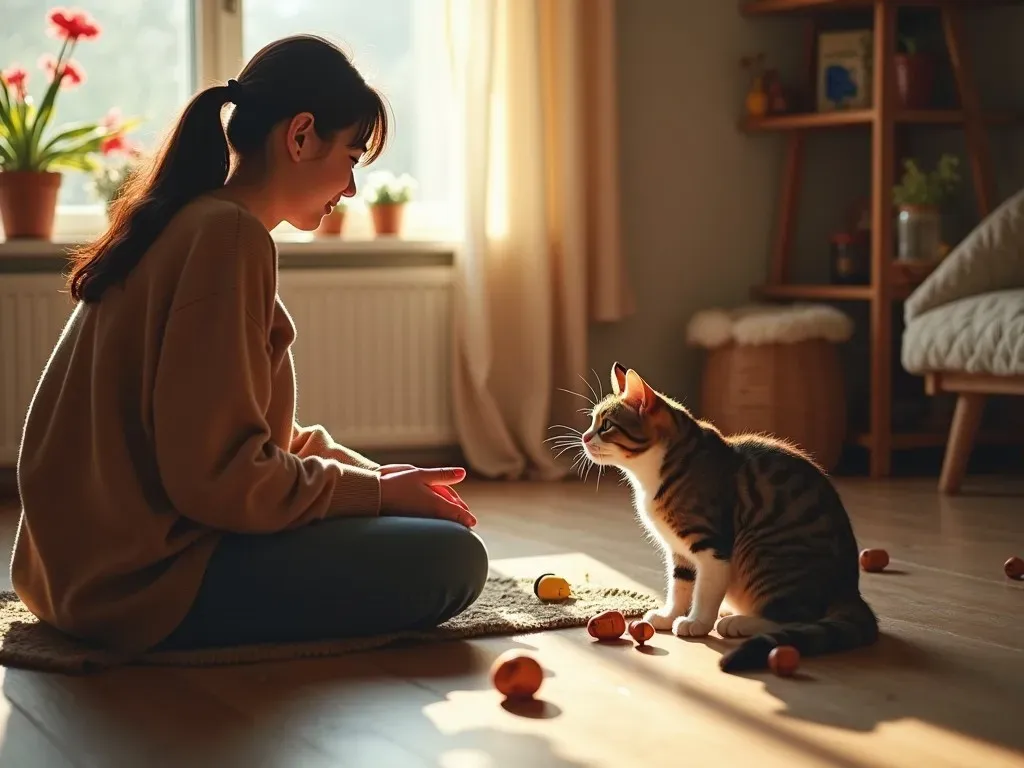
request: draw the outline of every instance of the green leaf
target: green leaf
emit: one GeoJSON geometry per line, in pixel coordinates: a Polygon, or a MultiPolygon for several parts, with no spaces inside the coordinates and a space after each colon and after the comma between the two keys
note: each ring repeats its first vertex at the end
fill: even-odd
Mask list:
{"type": "MultiPolygon", "coordinates": [[[[38,170],[46,170],[56,163],[62,163],[74,158],[81,158],[99,152],[106,134],[93,137],[74,145],[57,149],[52,149],[38,157],[32,165],[38,170]]],[[[96,166],[95,161],[90,159],[89,171],[96,166]]]]}
{"type": "MultiPolygon", "coordinates": [[[[32,124],[26,148],[30,155],[30,163],[34,157],[40,140],[53,112],[55,100],[64,76],[63,71],[65,63],[64,55],[69,45],[69,39],[65,38],[55,65],[54,77],[44,96],[43,101],[40,106],[38,114],[32,124]]],[[[72,58],[69,51],[68,60],[72,58]]]]}
{"type": "Polygon", "coordinates": [[[60,142],[70,141],[97,131],[103,131],[102,136],[108,135],[106,129],[94,123],[80,123],[66,129],[51,139],[39,151],[40,157],[46,154],[49,150],[54,149],[56,145],[60,142]]]}
{"type": "Polygon", "coordinates": [[[92,172],[98,168],[98,164],[90,155],[70,155],[60,157],[47,163],[46,167],[41,170],[52,170],[56,171],[65,170],[78,170],[92,172]]]}

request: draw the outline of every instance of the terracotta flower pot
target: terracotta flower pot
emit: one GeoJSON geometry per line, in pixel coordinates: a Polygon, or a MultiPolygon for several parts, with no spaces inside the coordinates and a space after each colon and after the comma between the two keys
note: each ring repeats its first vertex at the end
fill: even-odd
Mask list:
{"type": "Polygon", "coordinates": [[[59,172],[1,171],[0,176],[0,214],[7,239],[20,238],[50,239],[52,235],[58,194],[63,176],[59,172]]]}
{"type": "Polygon", "coordinates": [[[345,210],[341,208],[335,208],[332,213],[323,217],[319,225],[315,231],[315,235],[319,237],[335,237],[340,236],[343,227],[345,215],[345,210]]]}
{"type": "Polygon", "coordinates": [[[927,54],[916,53],[912,54],[897,54],[894,59],[894,64],[897,88],[900,105],[907,109],[927,109],[932,107],[932,103],[935,79],[935,61],[933,57],[927,54]]]}
{"type": "Polygon", "coordinates": [[[402,224],[404,209],[404,204],[380,204],[370,206],[371,213],[373,218],[374,228],[377,235],[395,235],[400,232],[402,224]]]}

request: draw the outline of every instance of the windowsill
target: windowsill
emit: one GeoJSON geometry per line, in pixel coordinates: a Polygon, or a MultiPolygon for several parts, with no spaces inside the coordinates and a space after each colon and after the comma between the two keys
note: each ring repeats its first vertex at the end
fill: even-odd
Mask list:
{"type": "MultiPolygon", "coordinates": [[[[456,245],[454,241],[410,239],[398,236],[386,236],[365,238],[338,236],[317,237],[306,233],[278,233],[273,235],[278,248],[280,268],[288,269],[342,268],[452,266],[456,245]]],[[[0,273],[63,271],[67,266],[67,251],[87,240],[69,236],[55,236],[51,241],[22,239],[0,240],[0,273]]]]}

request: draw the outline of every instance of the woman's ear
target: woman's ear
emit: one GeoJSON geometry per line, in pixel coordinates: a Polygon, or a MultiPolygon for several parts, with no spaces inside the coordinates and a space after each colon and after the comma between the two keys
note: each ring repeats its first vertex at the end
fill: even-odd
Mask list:
{"type": "Polygon", "coordinates": [[[307,147],[306,151],[308,157],[309,150],[307,146],[309,143],[308,139],[313,132],[314,118],[310,112],[303,112],[293,117],[289,124],[286,134],[287,151],[293,162],[300,162],[302,155],[303,147],[307,147]]]}

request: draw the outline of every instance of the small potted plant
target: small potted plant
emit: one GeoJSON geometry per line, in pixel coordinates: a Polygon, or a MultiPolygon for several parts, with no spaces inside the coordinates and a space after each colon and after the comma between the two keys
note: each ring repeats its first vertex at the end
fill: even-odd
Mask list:
{"type": "Polygon", "coordinates": [[[51,79],[38,107],[28,91],[28,72],[17,64],[6,69],[0,75],[0,213],[7,238],[50,238],[52,231],[62,170],[92,170],[95,166],[94,155],[101,151],[104,143],[128,130],[127,123],[111,129],[101,121],[61,125],[48,132],[59,90],[77,86],[85,82],[85,71],[71,56],[79,40],[97,38],[101,29],[87,13],[76,9],[55,8],[48,13],[51,34],[62,41],[57,59],[44,55],[39,64],[51,79]]]}
{"type": "Polygon", "coordinates": [[[398,234],[401,229],[405,205],[410,201],[417,185],[415,180],[406,173],[396,178],[390,171],[379,171],[370,174],[364,198],[371,212],[375,231],[378,236],[398,234]]]}
{"type": "Polygon", "coordinates": [[[141,151],[125,134],[124,124],[118,109],[113,108],[102,121],[102,125],[113,133],[101,143],[100,152],[103,158],[91,169],[91,178],[87,185],[90,192],[103,203],[108,217],[114,203],[120,196],[126,183],[140,169],[141,151]]]}
{"type": "Polygon", "coordinates": [[[903,51],[894,55],[894,64],[896,87],[900,105],[906,109],[927,109],[932,107],[936,65],[935,57],[928,53],[920,51],[916,40],[911,37],[901,37],[900,41],[903,51]]]}
{"type": "Polygon", "coordinates": [[[340,236],[342,231],[347,207],[342,200],[332,210],[330,213],[324,216],[314,233],[318,237],[336,237],[340,236]]]}
{"type": "Polygon", "coordinates": [[[932,262],[939,260],[942,254],[941,219],[941,207],[949,198],[961,180],[958,170],[960,160],[955,156],[945,153],[939,160],[935,169],[927,174],[913,158],[904,161],[905,170],[900,183],[893,188],[893,201],[898,213],[898,260],[932,262]]]}

